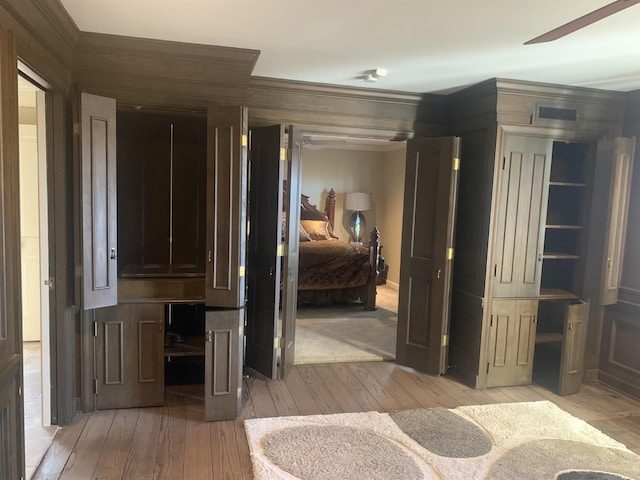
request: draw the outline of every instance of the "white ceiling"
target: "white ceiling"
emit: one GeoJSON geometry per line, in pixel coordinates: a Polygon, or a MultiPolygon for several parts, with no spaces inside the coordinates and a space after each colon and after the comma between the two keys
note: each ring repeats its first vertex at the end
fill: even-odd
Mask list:
{"type": "Polygon", "coordinates": [[[252,75],[267,77],[410,92],[448,92],[493,77],[534,81],[626,91],[640,89],[640,5],[636,5],[552,43],[524,46],[526,41],[611,2],[613,0],[452,0],[448,1],[406,0],[60,0],[82,31],[254,49],[262,51],[252,75]],[[365,70],[387,68],[388,76],[373,84],[357,79],[365,70]]]}

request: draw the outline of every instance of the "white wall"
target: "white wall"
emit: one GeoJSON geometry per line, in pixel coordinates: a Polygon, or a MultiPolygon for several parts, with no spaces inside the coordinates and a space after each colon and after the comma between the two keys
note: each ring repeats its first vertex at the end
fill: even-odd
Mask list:
{"type": "Polygon", "coordinates": [[[336,234],[344,241],[349,241],[348,225],[352,212],[343,210],[345,194],[349,192],[371,192],[373,208],[364,212],[369,232],[375,225],[380,229],[384,258],[389,267],[388,282],[397,286],[399,278],[400,248],[405,161],[405,148],[391,151],[367,151],[329,148],[319,149],[304,148],[302,156],[302,174],[301,193],[309,196],[310,203],[315,204],[320,210],[324,210],[326,197],[332,187],[336,193],[336,234]]]}

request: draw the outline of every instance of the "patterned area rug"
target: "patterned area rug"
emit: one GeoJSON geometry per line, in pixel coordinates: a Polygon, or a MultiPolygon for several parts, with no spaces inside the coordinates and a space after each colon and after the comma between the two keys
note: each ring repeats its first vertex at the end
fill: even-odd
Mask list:
{"type": "Polygon", "coordinates": [[[529,479],[588,480],[640,479],[640,457],[587,423],[568,414],[549,401],[476,406],[465,406],[450,410],[440,408],[401,411],[388,414],[374,412],[310,416],[283,417],[245,420],[245,426],[256,479],[316,480],[353,479],[387,480],[410,479],[468,479],[525,480],[529,479]]]}

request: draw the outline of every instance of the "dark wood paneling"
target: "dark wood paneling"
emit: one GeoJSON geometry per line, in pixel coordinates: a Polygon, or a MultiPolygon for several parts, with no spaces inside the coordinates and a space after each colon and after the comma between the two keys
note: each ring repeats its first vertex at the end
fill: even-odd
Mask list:
{"type": "Polygon", "coordinates": [[[74,59],[74,76],[82,87],[93,93],[114,97],[121,103],[181,108],[201,107],[214,100],[219,103],[244,104],[249,78],[259,54],[257,50],[180,43],[82,32],[74,59]]]}
{"type": "Polygon", "coordinates": [[[603,325],[603,331],[599,378],[607,383],[640,399],[640,357],[638,353],[638,345],[640,345],[640,310],[635,307],[611,307],[606,309],[603,325]]]}
{"type": "Polygon", "coordinates": [[[13,29],[16,34],[17,51],[22,62],[44,79],[48,84],[65,91],[71,83],[71,74],[73,51],[79,37],[79,31],[71,18],[58,0],[0,0],[0,20],[2,24],[13,29]]]}
{"type": "Polygon", "coordinates": [[[304,125],[315,132],[333,131],[343,129],[353,135],[379,136],[404,139],[414,136],[437,136],[446,134],[445,107],[445,97],[440,95],[422,95],[389,91],[375,91],[363,88],[353,88],[252,77],[248,91],[247,104],[250,114],[251,126],[267,125],[277,123],[304,125]]]}
{"type": "Polygon", "coordinates": [[[484,381],[485,370],[481,372],[479,367],[483,362],[481,356],[483,350],[481,349],[482,341],[484,307],[482,297],[471,295],[464,291],[454,289],[452,295],[449,357],[449,372],[473,387],[480,387],[484,381]]]}

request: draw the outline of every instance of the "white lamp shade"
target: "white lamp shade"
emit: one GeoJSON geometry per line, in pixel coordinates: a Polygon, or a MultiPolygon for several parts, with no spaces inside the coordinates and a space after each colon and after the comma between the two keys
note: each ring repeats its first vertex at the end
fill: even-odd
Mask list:
{"type": "Polygon", "coordinates": [[[367,210],[371,208],[371,194],[365,193],[353,192],[355,193],[347,193],[345,196],[345,209],[355,211],[363,211],[367,210]]]}

